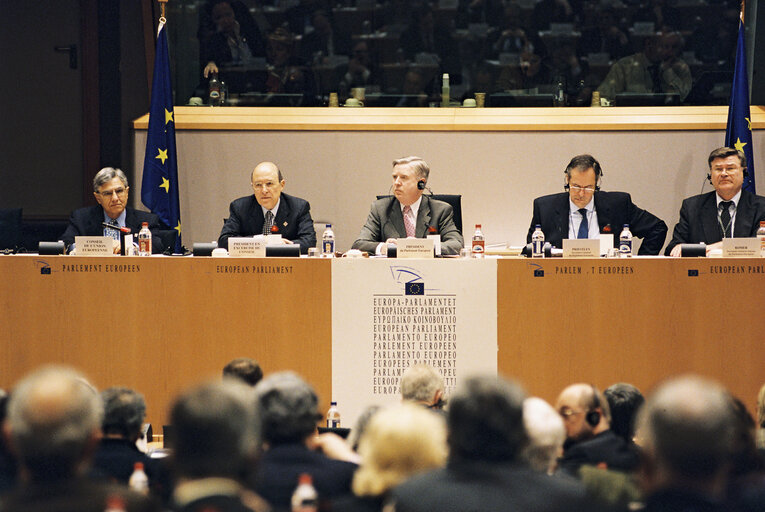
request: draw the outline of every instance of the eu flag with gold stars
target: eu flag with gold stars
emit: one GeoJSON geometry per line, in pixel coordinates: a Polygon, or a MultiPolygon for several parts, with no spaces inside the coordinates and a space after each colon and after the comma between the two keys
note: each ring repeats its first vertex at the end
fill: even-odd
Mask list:
{"type": "Polygon", "coordinates": [[[755,174],[752,141],[750,106],[743,21],[739,21],[739,26],[735,65],[728,116],[725,143],[726,147],[733,147],[743,152],[747,160],[747,174],[744,179],[743,189],[755,194],[755,174]]]}
{"type": "Polygon", "coordinates": [[[160,220],[177,231],[174,253],[181,253],[181,232],[179,194],[173,104],[167,38],[164,23],[160,23],[157,40],[152,87],[150,113],[142,182],[141,198],[144,205],[159,216],[160,220]]]}

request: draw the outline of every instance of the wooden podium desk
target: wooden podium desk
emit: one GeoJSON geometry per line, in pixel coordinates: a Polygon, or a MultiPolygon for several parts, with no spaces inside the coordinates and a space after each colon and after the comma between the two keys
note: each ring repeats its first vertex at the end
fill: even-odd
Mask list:
{"type": "MultiPolygon", "coordinates": [[[[0,275],[4,281],[0,294],[0,387],[8,388],[30,370],[44,363],[65,363],[81,369],[99,389],[118,384],[138,389],[146,396],[149,420],[157,426],[167,422],[167,409],[177,393],[198,382],[218,377],[225,363],[238,356],[254,357],[269,372],[292,369],[314,384],[325,408],[331,398],[331,260],[318,259],[253,259],[38,256],[0,256],[0,275]]],[[[765,259],[649,259],[635,258],[628,260],[500,260],[497,267],[498,369],[502,374],[519,379],[531,393],[552,401],[566,384],[583,380],[601,387],[620,381],[632,382],[645,391],[664,377],[690,371],[716,377],[752,409],[759,388],[765,381],[765,259]]]]}

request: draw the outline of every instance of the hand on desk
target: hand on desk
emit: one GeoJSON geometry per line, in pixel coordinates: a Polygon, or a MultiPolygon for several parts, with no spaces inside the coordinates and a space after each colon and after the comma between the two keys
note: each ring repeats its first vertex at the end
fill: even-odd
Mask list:
{"type": "Polygon", "coordinates": [[[328,432],[314,436],[311,440],[313,450],[318,450],[331,459],[340,460],[360,464],[360,456],[354,452],[344,439],[336,434],[328,432]]]}

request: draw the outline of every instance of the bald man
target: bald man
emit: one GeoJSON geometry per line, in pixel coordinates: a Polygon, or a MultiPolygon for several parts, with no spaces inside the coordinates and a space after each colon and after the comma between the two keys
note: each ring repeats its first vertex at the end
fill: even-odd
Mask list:
{"type": "Polygon", "coordinates": [[[285,244],[299,244],[302,253],[306,253],[309,247],[316,247],[316,236],[308,201],[283,193],[286,182],[279,168],[273,162],[262,162],[256,166],[251,175],[251,184],[254,194],[237,199],[230,204],[230,215],[225,221],[218,240],[218,247],[228,248],[228,238],[233,237],[249,237],[259,234],[280,234],[285,244]]]}

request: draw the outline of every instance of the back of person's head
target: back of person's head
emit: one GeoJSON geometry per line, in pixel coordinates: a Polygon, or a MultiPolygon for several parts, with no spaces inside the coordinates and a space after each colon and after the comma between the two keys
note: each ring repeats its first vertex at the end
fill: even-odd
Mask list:
{"type": "Polygon", "coordinates": [[[354,475],[352,487],[355,494],[359,496],[379,496],[415,474],[443,466],[447,458],[446,429],[443,418],[411,403],[402,403],[377,412],[370,420],[360,441],[359,452],[362,458],[361,465],[354,475]]]}
{"type": "Polygon", "coordinates": [[[8,406],[7,420],[10,431],[10,441],[21,463],[28,471],[33,480],[42,481],[62,480],[73,477],[95,445],[101,425],[103,411],[100,398],[88,384],[82,375],[70,368],[51,366],[36,371],[22,379],[13,390],[8,406]]]}
{"type": "Polygon", "coordinates": [[[755,438],[755,421],[740,398],[730,395],[734,425],[733,444],[731,450],[731,474],[735,476],[745,475],[761,469],[761,464],[757,450],[755,438]]]}
{"type": "Polygon", "coordinates": [[[510,461],[516,458],[527,442],[527,436],[523,421],[522,405],[526,395],[520,386],[501,377],[485,377],[469,377],[455,392],[451,397],[447,420],[448,428],[448,442],[450,450],[450,460],[471,460],[497,462],[510,461]]]}
{"type": "Polygon", "coordinates": [[[223,378],[233,378],[238,379],[242,382],[250,386],[255,386],[263,377],[263,372],[258,362],[250,358],[238,358],[229,362],[223,369],[223,378]]]}
{"type": "Polygon", "coordinates": [[[603,393],[608,403],[611,415],[611,429],[619,436],[629,441],[633,439],[635,432],[635,417],[639,409],[645,401],[643,396],[639,389],[632,385],[627,383],[616,383],[606,389],[603,393]]]}
{"type": "Polygon", "coordinates": [[[433,403],[436,392],[440,390],[443,394],[444,384],[442,376],[433,368],[426,364],[416,364],[409,367],[402,376],[400,383],[402,399],[408,401],[422,402],[429,405],[433,403]]]}
{"type": "Polygon", "coordinates": [[[660,473],[675,481],[702,481],[716,477],[724,468],[729,459],[733,442],[734,422],[730,398],[725,389],[715,382],[705,378],[690,375],[672,379],[662,384],[648,399],[638,415],[638,432],[644,452],[649,460],[661,469],[660,473]]]}
{"type": "Polygon", "coordinates": [[[357,417],[356,422],[352,428],[348,438],[348,443],[353,451],[358,452],[359,444],[360,440],[364,433],[371,419],[381,408],[379,405],[372,405],[365,408],[359,416],[357,417]]]}
{"type": "Polygon", "coordinates": [[[321,416],[318,412],[318,398],[312,387],[295,373],[291,372],[279,372],[266,377],[255,387],[256,401],[256,412],[263,440],[270,444],[302,443],[313,433],[321,416]]]}
{"type": "Polygon", "coordinates": [[[566,433],[562,418],[554,408],[541,398],[529,397],[523,401],[523,420],[529,440],[522,453],[522,457],[534,470],[544,472],[551,472],[554,468],[557,459],[562,452],[562,448],[566,438],[566,433]]]}
{"type": "Polygon", "coordinates": [[[181,395],[172,406],[171,421],[174,428],[173,455],[173,464],[179,475],[191,478],[200,478],[213,476],[234,477],[239,476],[255,451],[257,434],[255,425],[251,389],[241,384],[230,382],[204,384],[181,395]]]}
{"type": "Polygon", "coordinates": [[[102,430],[105,435],[117,435],[132,441],[137,440],[141,434],[141,429],[146,413],[146,406],[144,398],[141,394],[131,389],[123,387],[111,387],[101,392],[101,398],[103,403],[104,415],[102,423],[102,430]]]}

